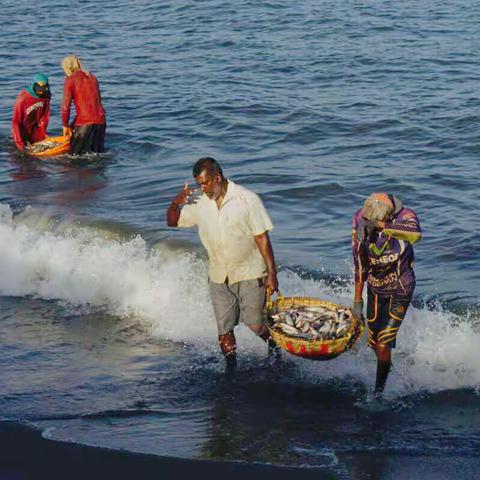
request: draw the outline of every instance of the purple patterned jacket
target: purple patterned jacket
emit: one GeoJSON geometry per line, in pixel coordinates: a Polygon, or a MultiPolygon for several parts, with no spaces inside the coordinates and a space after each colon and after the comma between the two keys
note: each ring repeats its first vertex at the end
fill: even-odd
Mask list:
{"type": "Polygon", "coordinates": [[[353,218],[352,248],[355,270],[355,282],[367,282],[374,293],[381,296],[398,295],[408,295],[412,293],[415,286],[415,277],[413,269],[414,257],[413,244],[421,239],[421,230],[417,216],[413,210],[407,208],[403,208],[386,223],[384,230],[377,230],[367,239],[360,241],[357,234],[358,228],[362,221],[362,209],[357,210],[353,218]]]}

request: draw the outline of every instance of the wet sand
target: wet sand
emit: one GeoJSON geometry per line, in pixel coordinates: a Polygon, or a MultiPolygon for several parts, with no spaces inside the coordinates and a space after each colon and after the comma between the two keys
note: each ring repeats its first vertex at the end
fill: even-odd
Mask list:
{"type": "Polygon", "coordinates": [[[261,465],[179,459],[111,450],[66,443],[44,439],[40,432],[28,426],[12,422],[0,422],[0,480],[116,478],[158,479],[163,478],[180,480],[184,478],[193,478],[213,480],[220,479],[237,480],[262,478],[262,480],[311,479],[320,480],[337,478],[332,474],[322,469],[310,468],[289,468],[261,465]]]}

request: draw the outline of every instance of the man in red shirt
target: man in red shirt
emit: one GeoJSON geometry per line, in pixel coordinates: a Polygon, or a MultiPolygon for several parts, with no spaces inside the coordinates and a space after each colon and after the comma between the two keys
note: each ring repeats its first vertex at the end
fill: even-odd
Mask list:
{"type": "Polygon", "coordinates": [[[104,151],[104,141],[106,124],[105,113],[102,103],[98,81],[92,73],[83,69],[78,56],[70,55],[62,60],[61,64],[66,76],[61,110],[64,135],[72,134],[71,143],[71,153],[78,155],[91,152],[100,153],[104,151]],[[70,113],[72,101],[74,103],[76,115],[70,126],[70,113]]]}
{"type": "Polygon", "coordinates": [[[32,83],[28,88],[21,91],[17,96],[13,111],[12,122],[12,136],[18,150],[24,150],[26,145],[35,143],[45,139],[50,113],[50,99],[51,95],[47,76],[39,73],[35,75],[32,83]]]}

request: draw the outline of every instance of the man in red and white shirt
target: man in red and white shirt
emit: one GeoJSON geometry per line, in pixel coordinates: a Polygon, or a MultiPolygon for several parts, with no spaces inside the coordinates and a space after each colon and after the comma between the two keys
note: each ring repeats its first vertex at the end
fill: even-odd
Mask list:
{"type": "Polygon", "coordinates": [[[28,88],[21,91],[18,95],[15,102],[12,119],[12,136],[17,149],[21,151],[24,150],[26,145],[35,143],[45,139],[49,120],[50,110],[50,101],[51,95],[47,76],[40,73],[35,75],[32,83],[28,88]]]}

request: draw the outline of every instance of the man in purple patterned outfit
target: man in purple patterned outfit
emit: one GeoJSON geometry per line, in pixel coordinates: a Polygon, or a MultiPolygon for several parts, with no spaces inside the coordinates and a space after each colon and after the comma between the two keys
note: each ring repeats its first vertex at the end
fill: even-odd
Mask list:
{"type": "Polygon", "coordinates": [[[355,270],[355,294],[353,311],[356,316],[363,319],[363,305],[362,294],[364,283],[367,282],[367,310],[368,344],[375,352],[377,357],[377,367],[375,391],[379,395],[384,389],[391,366],[391,349],[395,347],[396,336],[411,300],[415,285],[413,244],[421,239],[421,231],[418,219],[414,211],[403,207],[399,199],[385,193],[374,193],[366,199],[363,208],[358,210],[353,218],[352,248],[355,270]]]}

